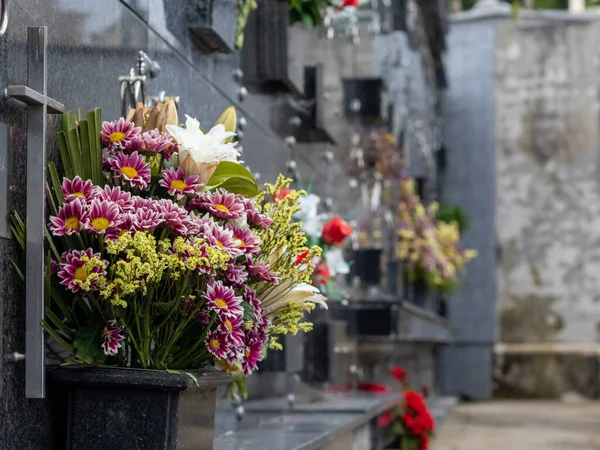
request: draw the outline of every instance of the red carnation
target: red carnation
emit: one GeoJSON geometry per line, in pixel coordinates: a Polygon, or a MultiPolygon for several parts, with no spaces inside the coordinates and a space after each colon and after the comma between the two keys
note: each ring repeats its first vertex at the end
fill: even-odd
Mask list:
{"type": "Polygon", "coordinates": [[[343,7],[358,7],[359,5],[359,0],[344,0],[343,5],[343,7]]]}
{"type": "Polygon", "coordinates": [[[394,414],[392,410],[388,410],[382,414],[378,417],[378,426],[380,429],[384,429],[388,428],[394,419],[394,414]]]}
{"type": "Polygon", "coordinates": [[[408,375],[406,370],[399,366],[396,366],[391,369],[389,369],[388,373],[395,378],[398,382],[403,384],[405,383],[407,379],[407,375],[408,375]]]}
{"type": "Polygon", "coordinates": [[[309,252],[309,250],[305,250],[305,251],[301,253],[296,256],[296,265],[299,265],[305,262],[308,256],[309,252]]]}
{"type": "Polygon", "coordinates": [[[287,188],[283,188],[281,189],[273,195],[274,199],[278,200],[282,200],[286,198],[292,191],[292,189],[287,188]]]}
{"type": "Polygon", "coordinates": [[[326,244],[333,245],[337,245],[342,244],[345,239],[351,235],[353,230],[347,222],[343,220],[338,216],[334,215],[332,219],[324,224],[322,232],[322,236],[326,244]]]}
{"type": "Polygon", "coordinates": [[[331,277],[331,274],[328,265],[324,261],[320,261],[316,266],[314,270],[314,281],[315,285],[320,286],[326,285],[331,277]]]}

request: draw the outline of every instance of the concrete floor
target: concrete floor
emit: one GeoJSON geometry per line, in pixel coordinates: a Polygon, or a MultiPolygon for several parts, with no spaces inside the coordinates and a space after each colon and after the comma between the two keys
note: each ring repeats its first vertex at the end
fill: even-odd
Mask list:
{"type": "Polygon", "coordinates": [[[464,404],[457,407],[451,412],[438,430],[436,438],[433,442],[432,450],[600,450],[600,402],[579,402],[572,404],[562,402],[536,401],[495,401],[487,403],[464,404]]]}

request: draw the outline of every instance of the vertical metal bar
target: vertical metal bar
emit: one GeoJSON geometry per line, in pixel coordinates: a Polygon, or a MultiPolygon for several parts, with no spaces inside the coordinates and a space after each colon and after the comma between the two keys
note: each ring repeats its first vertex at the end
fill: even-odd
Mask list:
{"type": "MultiPolygon", "coordinates": [[[[26,398],[45,398],[45,349],[44,334],[41,324],[44,314],[44,236],[45,216],[46,151],[47,107],[45,102],[41,105],[28,105],[27,166],[26,273],[27,280],[26,293],[26,398]]],[[[28,27],[28,86],[46,97],[46,67],[47,27],[28,27]]]]}

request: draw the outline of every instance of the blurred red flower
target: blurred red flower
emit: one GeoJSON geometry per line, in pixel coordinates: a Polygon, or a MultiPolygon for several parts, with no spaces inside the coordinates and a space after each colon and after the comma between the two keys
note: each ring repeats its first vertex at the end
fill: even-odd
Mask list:
{"type": "Polygon", "coordinates": [[[395,378],[398,382],[403,384],[406,382],[407,378],[407,371],[403,368],[399,366],[396,366],[390,369],[389,369],[388,373],[395,378]]]}
{"type": "Polygon", "coordinates": [[[338,216],[334,215],[332,219],[324,224],[322,232],[322,236],[326,244],[331,245],[337,245],[342,244],[345,239],[351,235],[353,230],[347,222],[343,220],[338,216]]]}
{"type": "Polygon", "coordinates": [[[296,256],[296,265],[299,265],[305,262],[309,253],[309,250],[305,250],[305,251],[301,253],[296,256]]]}
{"type": "Polygon", "coordinates": [[[378,426],[381,430],[382,429],[388,428],[393,421],[394,419],[394,414],[392,410],[387,410],[389,411],[386,411],[378,417],[378,426]]]}
{"type": "Polygon", "coordinates": [[[286,188],[282,188],[272,197],[277,200],[282,200],[286,198],[292,191],[292,189],[286,188]]]}
{"type": "Polygon", "coordinates": [[[320,261],[316,266],[314,270],[314,281],[315,285],[320,286],[326,285],[331,277],[331,274],[328,265],[324,261],[320,261]]]}

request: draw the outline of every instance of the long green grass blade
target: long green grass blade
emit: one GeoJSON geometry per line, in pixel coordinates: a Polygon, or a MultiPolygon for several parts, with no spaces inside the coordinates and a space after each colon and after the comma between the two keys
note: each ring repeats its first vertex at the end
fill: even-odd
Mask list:
{"type": "Polygon", "coordinates": [[[46,183],[46,190],[47,200],[50,207],[50,211],[53,216],[57,216],[58,215],[58,211],[57,206],[51,191],[49,183],[46,183]]]}
{"type": "Polygon", "coordinates": [[[56,197],[58,205],[61,206],[65,201],[64,196],[62,190],[62,185],[55,165],[52,161],[48,165],[48,169],[51,179],[55,197],[56,197]]]}
{"type": "Polygon", "coordinates": [[[23,273],[18,265],[15,261],[11,259],[11,263],[13,266],[15,270],[23,282],[25,282],[25,277],[23,273]]]}
{"type": "Polygon", "coordinates": [[[95,108],[93,112],[95,129],[94,130],[94,135],[89,135],[95,138],[96,142],[95,146],[97,154],[96,158],[98,163],[96,168],[98,181],[98,184],[103,187],[106,184],[104,174],[102,170],[102,146],[100,134],[102,129],[101,108],[95,108]]]}
{"type": "MultiPolygon", "coordinates": [[[[98,169],[97,165],[102,163],[99,159],[99,155],[98,150],[96,145],[97,143],[95,135],[96,133],[95,119],[93,111],[86,113],[86,119],[88,131],[88,143],[90,154],[91,171],[92,179],[93,183],[97,185],[100,181],[98,178],[98,169]]],[[[82,130],[82,142],[84,138],[82,130]]]]}
{"type": "Polygon", "coordinates": [[[15,238],[20,246],[24,251],[25,248],[25,241],[24,236],[20,234],[18,229],[13,225],[11,223],[10,228],[12,233],[14,238],[15,238]]]}
{"type": "Polygon", "coordinates": [[[67,137],[68,145],[72,163],[73,165],[73,171],[75,175],[85,179],[85,175],[83,172],[81,157],[81,151],[77,129],[73,128],[68,132],[67,137]]]}
{"type": "Polygon", "coordinates": [[[57,333],[46,321],[42,321],[42,326],[47,333],[56,341],[67,351],[72,354],[75,354],[75,347],[70,344],[57,333]]]}
{"type": "Polygon", "coordinates": [[[63,322],[60,319],[57,315],[53,313],[49,307],[45,308],[45,313],[50,322],[58,329],[59,329],[67,336],[71,339],[73,338],[73,331],[63,322]]]}
{"type": "Polygon", "coordinates": [[[74,178],[73,164],[72,163],[68,145],[66,135],[64,131],[60,131],[58,134],[58,140],[61,156],[61,158],[66,177],[70,179],[74,178]]]}
{"type": "Polygon", "coordinates": [[[89,138],[89,133],[88,122],[84,120],[80,120],[79,125],[81,137],[81,150],[83,167],[83,172],[86,180],[93,180],[93,166],[92,157],[89,138]]]}
{"type": "Polygon", "coordinates": [[[58,251],[48,230],[47,227],[44,227],[44,232],[49,245],[51,250],[54,255],[56,260],[60,262],[62,261],[61,256],[61,255],[58,251]]]}

